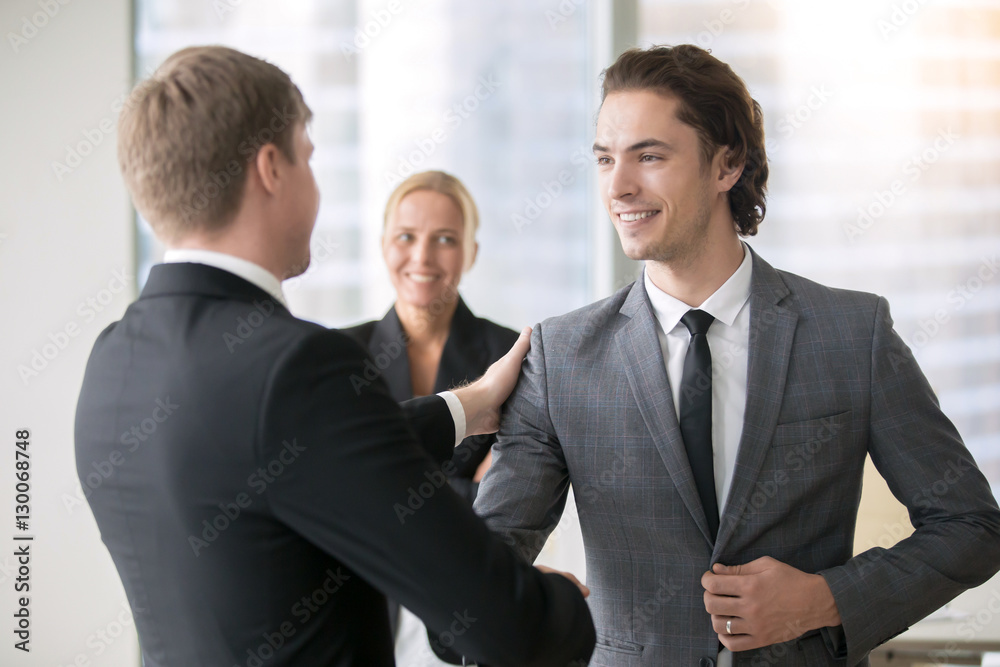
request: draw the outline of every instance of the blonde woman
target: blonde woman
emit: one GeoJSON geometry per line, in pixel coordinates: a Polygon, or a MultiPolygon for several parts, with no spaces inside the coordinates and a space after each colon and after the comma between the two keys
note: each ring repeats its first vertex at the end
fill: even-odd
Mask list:
{"type": "MultiPolygon", "coordinates": [[[[369,322],[344,330],[367,348],[382,368],[382,376],[397,402],[439,392],[482,375],[490,364],[504,355],[518,338],[518,333],[472,314],[457,292],[462,276],[474,263],[478,248],[476,233],[479,223],[476,205],[465,186],[455,177],[442,171],[427,171],[410,176],[391,193],[385,209],[382,244],[383,256],[398,299],[382,320],[369,322]]],[[[452,487],[472,504],[480,481],[490,462],[489,451],[495,436],[469,437],[458,446],[450,463],[442,467],[452,487]]],[[[420,620],[390,601],[390,614],[396,636],[396,661],[406,667],[443,664],[433,656],[420,620]]]]}

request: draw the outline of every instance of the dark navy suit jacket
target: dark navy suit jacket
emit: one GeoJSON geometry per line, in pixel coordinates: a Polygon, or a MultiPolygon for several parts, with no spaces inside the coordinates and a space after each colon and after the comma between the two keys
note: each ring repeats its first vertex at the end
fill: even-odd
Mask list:
{"type": "Polygon", "coordinates": [[[133,611],[146,667],[229,667],[234,665],[391,667],[393,655],[384,591],[420,616],[440,641],[482,662],[500,665],[584,665],[596,639],[588,608],[577,588],[562,576],[540,574],[493,535],[446,482],[437,466],[454,448],[454,427],[442,398],[433,396],[400,407],[381,379],[360,383],[372,359],[346,335],[296,318],[260,288],[224,270],[197,264],[155,265],[139,299],[97,338],[86,371],[76,412],[76,465],[102,536],[118,570],[133,611]]]}

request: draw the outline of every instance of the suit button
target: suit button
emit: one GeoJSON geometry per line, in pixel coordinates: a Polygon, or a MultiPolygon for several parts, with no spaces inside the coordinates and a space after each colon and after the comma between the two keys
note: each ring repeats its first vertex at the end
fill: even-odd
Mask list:
{"type": "Polygon", "coordinates": [[[707,657],[700,658],[698,663],[699,667],[715,667],[715,660],[711,658],[707,657]]]}

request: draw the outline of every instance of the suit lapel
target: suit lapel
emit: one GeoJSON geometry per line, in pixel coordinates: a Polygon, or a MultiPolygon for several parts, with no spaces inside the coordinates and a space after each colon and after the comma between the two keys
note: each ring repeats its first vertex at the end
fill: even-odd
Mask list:
{"type": "Polygon", "coordinates": [[[712,541],[704,511],[699,497],[678,425],[670,386],[656,330],[657,325],[641,277],[633,286],[620,311],[628,320],[615,336],[615,344],[622,358],[629,384],[647,428],[679,494],[710,546],[712,541]]]}
{"type": "Polygon", "coordinates": [[[719,556],[734,533],[757,481],[764,460],[769,450],[782,403],[791,349],[798,317],[795,312],[778,305],[789,293],[778,273],[753,252],[753,276],[751,281],[747,395],[743,427],[729,495],[724,508],[713,559],[719,556]]]}
{"type": "Polygon", "coordinates": [[[397,346],[402,346],[399,354],[391,358],[390,363],[382,370],[383,378],[388,386],[393,399],[400,402],[413,398],[410,369],[404,333],[394,306],[388,312],[383,319],[377,322],[368,345],[369,354],[377,361],[379,353],[384,355],[398,350],[397,346]]]}
{"type": "Polygon", "coordinates": [[[473,381],[476,377],[468,377],[469,369],[487,368],[488,364],[488,352],[485,339],[480,330],[479,322],[460,297],[450,326],[449,335],[443,350],[433,391],[437,393],[450,389],[466,380],[473,381]]]}

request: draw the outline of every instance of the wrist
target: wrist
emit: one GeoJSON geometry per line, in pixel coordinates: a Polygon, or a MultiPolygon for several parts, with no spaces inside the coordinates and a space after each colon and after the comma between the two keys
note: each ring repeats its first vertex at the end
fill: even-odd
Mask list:
{"type": "Polygon", "coordinates": [[[813,611],[815,612],[815,619],[812,630],[824,627],[835,627],[841,625],[842,621],[832,592],[825,578],[821,574],[810,575],[813,579],[812,585],[813,593],[811,597],[814,601],[813,611]]]}
{"type": "Polygon", "coordinates": [[[453,389],[452,392],[460,401],[465,414],[466,426],[466,435],[472,435],[477,434],[482,425],[486,402],[484,398],[484,392],[479,385],[482,383],[476,382],[457,389],[453,389]]]}

